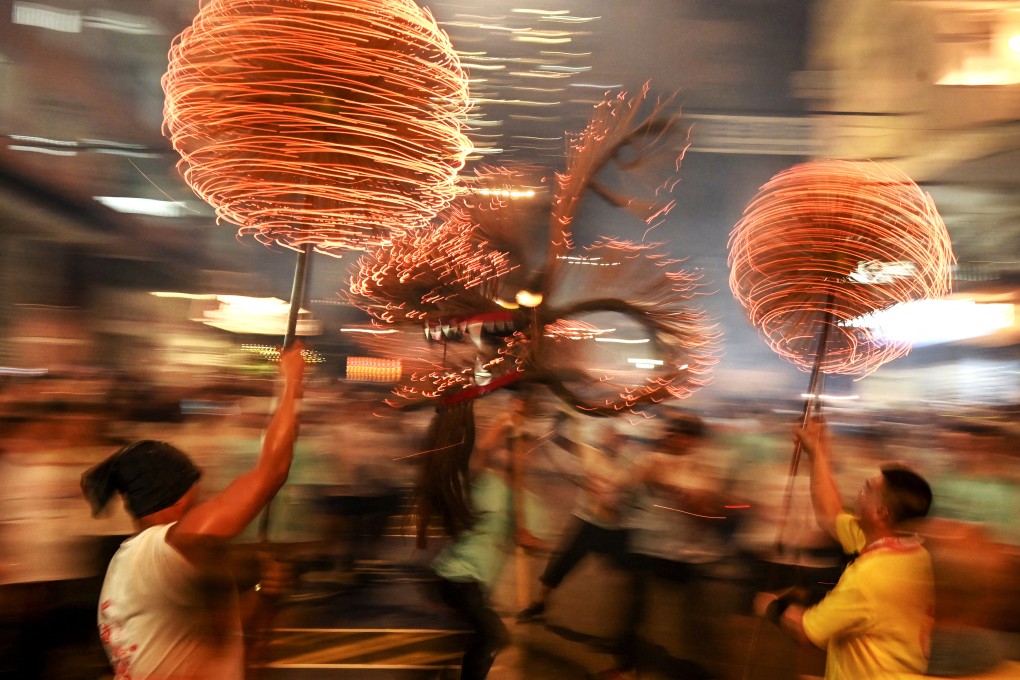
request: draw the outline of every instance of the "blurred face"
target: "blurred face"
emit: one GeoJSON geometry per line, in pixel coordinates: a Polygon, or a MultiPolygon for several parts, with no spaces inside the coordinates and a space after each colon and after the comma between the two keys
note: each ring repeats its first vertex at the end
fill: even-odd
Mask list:
{"type": "Polygon", "coordinates": [[[876,475],[865,482],[855,500],[855,513],[861,522],[871,526],[883,521],[888,515],[883,496],[886,481],[882,475],[876,475]]]}
{"type": "Polygon", "coordinates": [[[696,446],[698,442],[698,438],[690,435],[678,432],[674,432],[667,435],[664,441],[665,445],[664,452],[674,455],[684,455],[692,451],[696,446]]]}
{"type": "Polygon", "coordinates": [[[605,427],[600,434],[600,444],[604,450],[614,451],[622,445],[624,440],[623,436],[617,432],[613,427],[605,427]]]}

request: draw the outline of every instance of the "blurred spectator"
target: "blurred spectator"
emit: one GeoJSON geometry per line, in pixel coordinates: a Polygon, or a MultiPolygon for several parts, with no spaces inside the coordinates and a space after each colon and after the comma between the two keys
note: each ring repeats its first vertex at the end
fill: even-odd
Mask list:
{"type": "Polygon", "coordinates": [[[729,473],[717,451],[709,449],[709,436],[705,421],[691,413],[670,415],[657,451],[646,454],[639,466],[640,494],[627,524],[632,527],[628,558],[633,574],[634,587],[622,650],[631,665],[658,646],[672,659],[671,666],[685,678],[717,678],[720,665],[729,661],[723,649],[728,615],[738,610],[740,585],[733,537],[744,505],[728,495],[729,473]],[[662,622],[663,630],[649,628],[652,620],[662,622]]]}
{"type": "Polygon", "coordinates": [[[992,540],[988,531],[976,524],[932,517],[918,528],[932,557],[935,580],[935,628],[932,640],[932,652],[927,674],[942,677],[974,676],[1003,666],[1008,654],[1005,634],[1020,631],[1020,569],[1020,556],[1007,547],[992,540]]]}
{"type": "MultiPolygon", "coordinates": [[[[57,680],[93,679],[107,666],[93,625],[101,571],[108,555],[104,536],[86,531],[81,520],[87,519],[78,490],[79,469],[108,448],[94,426],[59,429],[50,425],[52,415],[8,421],[0,447],[0,678],[41,678],[57,680]]],[[[103,521],[100,533],[121,537],[130,530],[124,514],[103,521]]]]}
{"type": "Polygon", "coordinates": [[[949,519],[982,523],[991,534],[993,539],[1006,544],[1020,546],[1020,474],[1020,459],[1009,448],[1003,432],[996,427],[974,422],[963,421],[953,423],[943,429],[941,439],[947,463],[934,480],[939,492],[933,507],[933,514],[949,519]]]}

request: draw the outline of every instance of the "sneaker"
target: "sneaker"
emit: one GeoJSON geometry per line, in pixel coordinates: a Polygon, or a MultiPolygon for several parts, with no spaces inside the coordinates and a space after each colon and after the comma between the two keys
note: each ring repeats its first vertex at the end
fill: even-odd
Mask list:
{"type": "Polygon", "coordinates": [[[544,618],[545,608],[545,602],[537,601],[534,602],[517,614],[516,619],[517,623],[526,623],[542,619],[544,618]]]}

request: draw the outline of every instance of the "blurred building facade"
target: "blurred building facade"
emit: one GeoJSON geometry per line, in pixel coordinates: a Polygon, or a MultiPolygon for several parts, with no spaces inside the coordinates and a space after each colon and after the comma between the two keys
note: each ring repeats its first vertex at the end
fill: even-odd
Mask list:
{"type": "MultiPolygon", "coordinates": [[[[152,291],[285,297],[290,256],[235,241],[229,225],[215,225],[211,209],[197,200],[175,173],[176,156],[160,132],[162,99],[158,85],[171,38],[190,22],[193,8],[172,1],[63,6],[7,0],[0,26],[0,134],[0,222],[4,237],[0,263],[0,363],[18,368],[43,368],[142,356],[172,358],[174,347],[231,345],[248,340],[198,325],[193,305],[151,298],[152,291]]],[[[739,154],[752,169],[759,158],[778,155],[792,163],[814,156],[892,161],[932,194],[948,226],[959,261],[955,297],[1008,306],[1011,322],[979,337],[917,350],[915,360],[885,368],[860,386],[860,391],[917,399],[1016,401],[1020,376],[1015,350],[1020,334],[1015,308],[1020,276],[1020,46],[1020,11],[1014,1],[819,0],[805,4],[807,20],[800,69],[789,74],[787,96],[803,109],[750,113],[732,106],[740,100],[707,94],[741,80],[711,64],[712,55],[686,55],[672,79],[692,81],[685,113],[695,124],[692,153],[739,154]],[[924,383],[907,387],[903,381],[924,367],[924,383]]],[[[686,27],[720,27],[717,38],[730,54],[781,49],[740,43],[761,14],[720,11],[695,0],[673,8],[642,2],[622,25],[610,25],[612,8],[594,0],[570,4],[577,15],[587,17],[583,45],[587,51],[637,40],[658,14],[682,36],[686,27]]],[[[347,261],[318,263],[313,301],[328,302],[311,311],[324,320],[357,318],[353,311],[336,303],[347,261]]],[[[454,6],[438,2],[433,9],[454,35],[472,41],[471,24],[465,24],[454,6]]],[[[750,187],[739,187],[720,197],[727,202],[746,202],[750,187]]],[[[530,82],[519,74],[497,82],[508,91],[530,82]]],[[[344,350],[332,323],[322,341],[344,350]]],[[[638,71],[618,78],[624,84],[646,76],[638,71]]],[[[719,390],[741,381],[726,379],[724,360],[719,390]]],[[[764,383],[777,378],[767,368],[764,383]]]]}

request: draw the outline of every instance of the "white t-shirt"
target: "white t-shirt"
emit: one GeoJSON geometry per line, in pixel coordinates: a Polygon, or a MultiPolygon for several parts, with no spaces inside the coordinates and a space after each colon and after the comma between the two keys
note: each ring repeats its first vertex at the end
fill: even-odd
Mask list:
{"type": "MultiPolygon", "coordinates": [[[[695,564],[711,563],[730,555],[732,550],[724,537],[723,522],[730,521],[722,516],[703,516],[691,513],[675,498],[673,493],[646,484],[639,488],[634,511],[628,516],[628,526],[631,530],[630,552],[680,562],[695,564]]],[[[654,481],[669,487],[719,492],[723,477],[706,452],[688,454],[681,456],[657,452],[645,454],[641,464],[655,475],[654,481]]]]}
{"type": "Polygon", "coordinates": [[[224,579],[215,580],[199,570],[165,541],[171,523],[150,528],[124,542],[110,562],[101,593],[98,620],[100,636],[118,680],[242,680],[244,675],[244,650],[237,593],[233,584],[224,579]]]}
{"type": "Polygon", "coordinates": [[[624,447],[613,455],[592,446],[581,444],[579,448],[579,456],[582,473],[582,489],[572,514],[591,524],[608,529],[618,529],[622,527],[627,503],[633,492],[634,459],[632,454],[624,447]]]}

